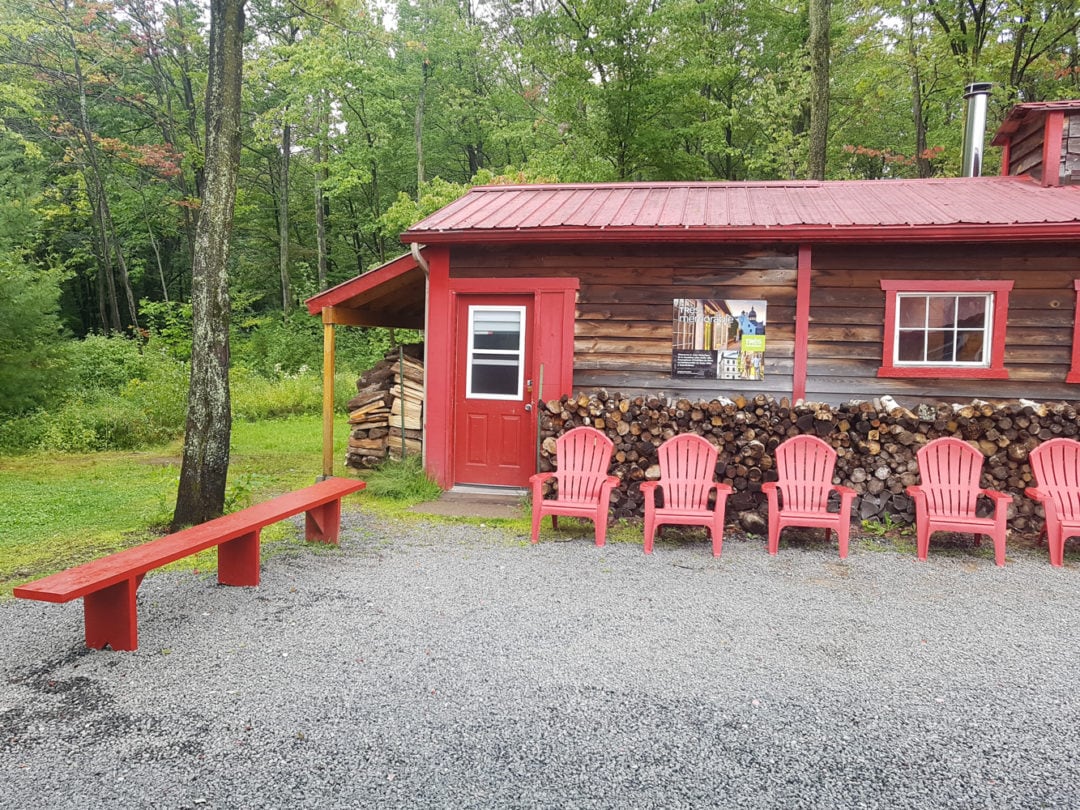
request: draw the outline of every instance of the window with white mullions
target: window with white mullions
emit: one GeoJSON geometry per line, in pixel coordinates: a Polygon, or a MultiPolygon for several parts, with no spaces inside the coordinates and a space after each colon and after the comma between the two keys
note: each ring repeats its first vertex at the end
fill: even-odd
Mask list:
{"type": "Polygon", "coordinates": [[[917,365],[936,366],[949,365],[985,367],[989,364],[987,350],[992,340],[993,294],[932,294],[902,293],[898,296],[898,321],[896,333],[895,359],[896,365],[917,365]]]}
{"type": "Polygon", "coordinates": [[[878,377],[916,378],[1009,379],[1009,373],[1004,364],[1009,297],[1013,281],[958,279],[927,280],[880,279],[880,283],[885,299],[882,363],[878,370],[878,377]]]}
{"type": "Polygon", "coordinates": [[[517,400],[522,398],[523,390],[525,333],[525,307],[469,306],[468,352],[466,396],[472,398],[517,400]]]}

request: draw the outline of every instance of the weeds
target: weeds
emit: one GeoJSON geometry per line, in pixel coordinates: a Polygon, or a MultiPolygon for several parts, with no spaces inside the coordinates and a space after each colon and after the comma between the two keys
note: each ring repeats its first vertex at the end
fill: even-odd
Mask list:
{"type": "Polygon", "coordinates": [[[408,501],[417,503],[436,499],[441,493],[440,487],[425,474],[420,456],[410,456],[401,461],[387,461],[364,476],[367,486],[366,492],[371,495],[396,501],[408,501]]]}

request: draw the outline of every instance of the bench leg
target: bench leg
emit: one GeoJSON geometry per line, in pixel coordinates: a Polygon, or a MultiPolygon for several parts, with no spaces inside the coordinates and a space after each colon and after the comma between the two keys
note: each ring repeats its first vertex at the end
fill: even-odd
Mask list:
{"type": "Polygon", "coordinates": [[[258,586],[260,579],[260,530],[255,530],[218,546],[218,584],[234,586],[258,586]]]}
{"type": "Polygon", "coordinates": [[[114,650],[132,651],[137,649],[138,641],[136,591],[143,577],[139,576],[125,580],[102,590],[88,594],[84,598],[84,617],[86,646],[95,649],[103,649],[107,646],[114,650]]]}
{"type": "Polygon", "coordinates": [[[306,512],[305,521],[305,537],[308,542],[315,541],[337,544],[339,539],[341,506],[340,500],[335,500],[311,509],[306,512]]]}

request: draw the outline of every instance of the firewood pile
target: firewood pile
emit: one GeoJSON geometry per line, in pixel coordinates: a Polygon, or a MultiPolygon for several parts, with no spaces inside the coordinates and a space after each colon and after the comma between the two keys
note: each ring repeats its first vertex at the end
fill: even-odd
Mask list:
{"type": "Polygon", "coordinates": [[[395,350],[361,376],[357,382],[358,393],[348,404],[350,432],[345,466],[361,469],[375,467],[387,457],[401,459],[403,449],[407,456],[418,455],[422,452],[423,362],[414,355],[419,347],[409,345],[402,354],[395,350]]]}
{"type": "Polygon", "coordinates": [[[731,400],[669,401],[651,396],[627,396],[600,390],[549,401],[541,411],[541,472],[554,469],[555,437],[574,427],[587,424],[604,431],[615,444],[612,472],[623,481],[612,497],[615,518],[642,517],[644,508],[639,482],[659,478],[656,447],[679,432],[697,432],[719,447],[717,478],[735,489],[727,504],[731,520],[738,516],[746,528],[761,526],[766,507],[760,484],[776,479],[774,450],[786,438],[807,433],[823,438],[839,453],[834,480],[857,491],[853,517],[857,519],[913,523],[914,505],[904,488],[919,482],[916,451],[928,441],[943,436],[956,436],[978,447],[985,456],[982,486],[1014,495],[1009,527],[1024,534],[1040,531],[1043,510],[1022,492],[1034,480],[1026,457],[1041,442],[1058,436],[1075,437],[1079,432],[1075,405],[1025,402],[996,406],[976,401],[965,405],[925,404],[912,411],[899,406],[889,397],[837,406],[809,403],[794,405],[762,395],[731,400]]]}

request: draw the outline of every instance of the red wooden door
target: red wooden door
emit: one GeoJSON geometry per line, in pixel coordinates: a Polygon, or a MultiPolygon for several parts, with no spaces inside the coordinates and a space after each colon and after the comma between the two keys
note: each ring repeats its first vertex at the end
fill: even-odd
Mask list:
{"type": "Polygon", "coordinates": [[[458,297],[456,317],[454,447],[454,483],[461,483],[524,487],[535,470],[535,420],[532,318],[534,302],[532,296],[492,296],[471,295],[458,297]]]}

